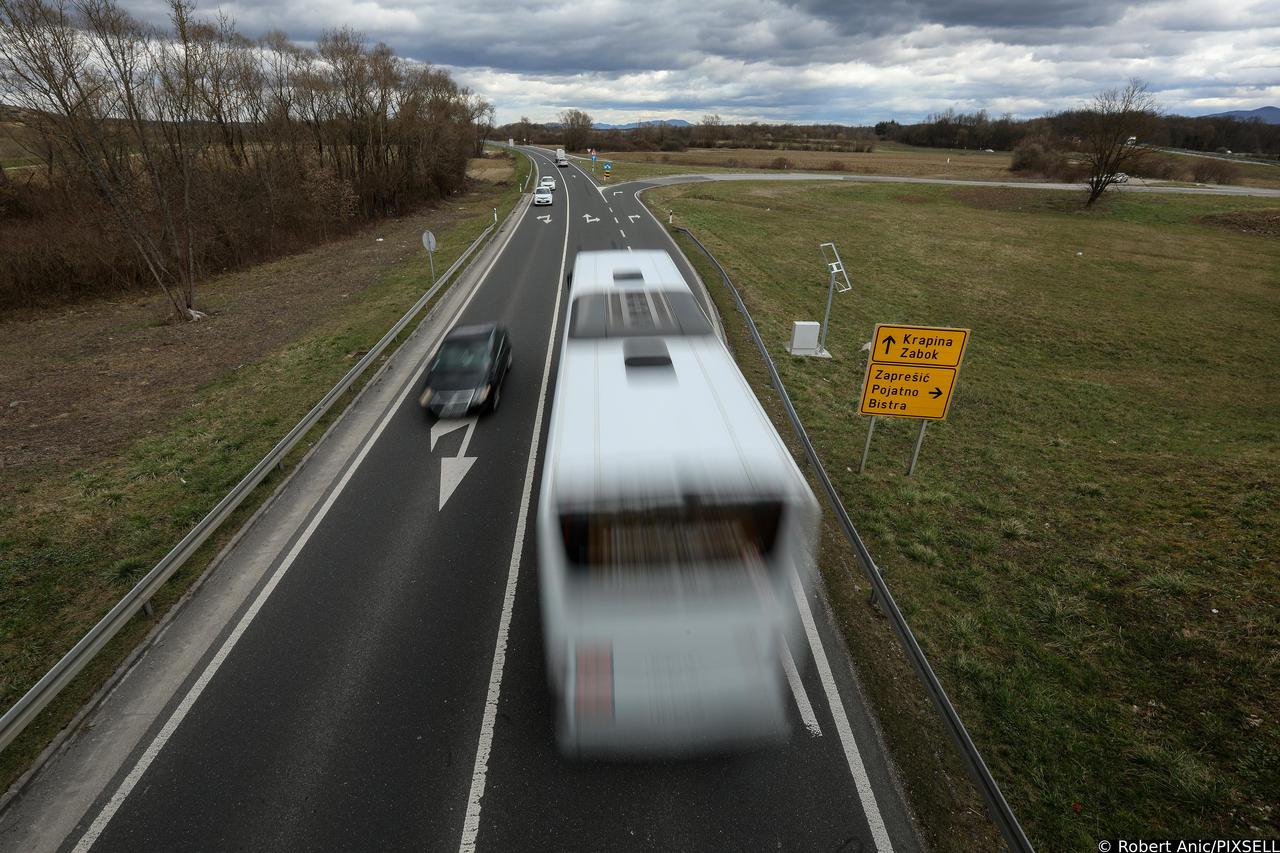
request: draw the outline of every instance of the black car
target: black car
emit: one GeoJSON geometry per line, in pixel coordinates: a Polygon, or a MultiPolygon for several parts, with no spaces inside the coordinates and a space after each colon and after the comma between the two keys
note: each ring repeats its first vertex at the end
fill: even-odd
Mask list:
{"type": "Polygon", "coordinates": [[[512,361],[509,337],[505,328],[493,323],[479,325],[461,326],[449,332],[439,349],[426,375],[419,402],[427,411],[440,418],[460,417],[475,411],[496,411],[500,400],[501,387],[512,361]]]}

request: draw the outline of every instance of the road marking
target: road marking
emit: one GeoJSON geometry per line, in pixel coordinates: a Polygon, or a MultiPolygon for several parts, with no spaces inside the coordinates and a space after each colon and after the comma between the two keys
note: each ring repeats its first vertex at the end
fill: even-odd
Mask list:
{"type": "MultiPolygon", "coordinates": [[[[538,405],[536,411],[527,466],[497,637],[470,790],[459,849],[460,853],[474,853],[480,826],[481,802],[485,791],[488,761],[491,750],[512,612],[536,466],[541,429],[560,311],[561,295],[565,288],[556,287],[556,298],[538,405]]],[[[564,281],[569,233],[567,214],[559,281],[564,281]]]]}
{"type": "Polygon", "coordinates": [[[615,223],[616,224],[620,224],[618,218],[615,216],[613,219],[615,223]]]}
{"type": "Polygon", "coordinates": [[[550,224],[552,220],[551,214],[546,214],[546,215],[535,217],[540,221],[544,222],[546,224],[550,224]]]}
{"type": "Polygon", "coordinates": [[[804,688],[791,652],[785,638],[780,638],[782,644],[779,651],[782,664],[804,726],[812,736],[822,736],[821,730],[804,688]]]}
{"type": "Polygon", "coordinates": [[[621,191],[614,191],[613,190],[612,195],[616,196],[621,194],[623,192],[621,191]]]}
{"type": "Polygon", "coordinates": [[[590,214],[584,214],[584,219],[588,224],[600,221],[598,220],[600,219],[590,216],[590,214]]]}
{"type": "Polygon", "coordinates": [[[466,457],[466,452],[475,429],[477,417],[470,417],[457,420],[441,420],[432,425],[430,446],[433,451],[439,437],[465,427],[464,437],[457,455],[452,457],[442,457],[441,463],[439,510],[441,510],[479,457],[466,457]]]}
{"type": "MultiPolygon", "coordinates": [[[[86,853],[93,845],[182,722],[298,556],[345,488],[386,427],[418,384],[430,361],[429,356],[414,373],[399,396],[387,410],[378,426],[368,437],[358,454],[253,602],[167,720],[112,796],[76,844],[73,853],[86,853]]],[[[457,310],[446,327],[450,329],[482,288],[485,281],[517,230],[518,225],[509,231],[500,250],[494,255],[476,287],[457,310]]]]}
{"type": "Polygon", "coordinates": [[[619,229],[621,235],[625,240],[626,236],[625,231],[624,231],[621,229],[619,229]]]}
{"type": "Polygon", "coordinates": [[[635,214],[629,215],[628,216],[629,221],[633,223],[641,217],[635,214]]]}
{"type": "Polygon", "coordinates": [[[805,594],[797,574],[791,571],[791,582],[793,593],[797,603],[813,657],[833,716],[834,721],[876,848],[879,853],[892,853],[893,849],[866,770],[852,733],[851,728],[805,594]]]}

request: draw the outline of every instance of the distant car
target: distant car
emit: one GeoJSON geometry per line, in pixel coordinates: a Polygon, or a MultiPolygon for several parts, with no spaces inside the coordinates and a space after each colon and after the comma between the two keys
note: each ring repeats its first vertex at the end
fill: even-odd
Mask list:
{"type": "Polygon", "coordinates": [[[557,183],[555,177],[551,176],[545,176],[540,179],[539,186],[541,187],[545,187],[553,191],[557,189],[557,183]]]}
{"type": "Polygon", "coordinates": [[[538,205],[549,205],[553,204],[553,192],[547,187],[540,186],[535,189],[533,199],[533,204],[538,205]]]}
{"type": "Polygon", "coordinates": [[[994,149],[989,148],[985,149],[985,153],[995,153],[994,149]]]}
{"type": "Polygon", "coordinates": [[[512,363],[511,347],[507,330],[498,324],[489,323],[457,327],[449,332],[438,351],[426,375],[419,402],[424,409],[439,418],[462,417],[474,411],[493,411],[498,408],[502,384],[512,363]]]}

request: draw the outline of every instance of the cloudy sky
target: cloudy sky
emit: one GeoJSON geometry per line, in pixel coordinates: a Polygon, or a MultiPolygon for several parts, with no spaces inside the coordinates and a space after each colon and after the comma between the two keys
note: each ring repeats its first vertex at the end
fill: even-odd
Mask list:
{"type": "MultiPolygon", "coordinates": [[[[450,68],[455,77],[495,102],[499,124],[525,117],[547,122],[569,106],[587,110],[597,122],[617,123],[658,118],[697,119],[709,112],[730,120],[869,122],[892,118],[909,122],[949,107],[1028,116],[1078,105],[1099,89],[1120,85],[1132,76],[1144,78],[1167,111],[1191,115],[1280,104],[1280,3],[1275,0],[1162,0],[1128,3],[1105,0],[877,0],[540,0],[225,0],[196,0],[199,13],[227,12],[246,36],[280,28],[297,42],[312,41],[323,29],[349,25],[373,41],[385,41],[402,55],[450,68]]],[[[165,18],[161,0],[121,0],[137,16],[158,22],[165,18]]]]}

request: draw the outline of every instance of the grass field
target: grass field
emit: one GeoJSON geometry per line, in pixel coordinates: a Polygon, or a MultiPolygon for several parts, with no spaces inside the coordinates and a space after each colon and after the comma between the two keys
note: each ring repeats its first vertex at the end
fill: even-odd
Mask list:
{"type": "MultiPolygon", "coordinates": [[[[519,198],[515,187],[529,166],[526,158],[500,179],[401,222],[385,221],[325,247],[201,283],[196,296],[212,318],[179,329],[158,321],[164,305],[102,306],[4,322],[0,341],[4,477],[0,485],[0,705],[7,709],[216,503],[398,319],[431,283],[417,238],[423,226],[433,228],[439,241],[435,266],[442,272],[491,221],[493,206],[504,216],[519,198]],[[42,385],[61,385],[69,376],[113,374],[120,362],[130,370],[126,377],[103,382],[133,390],[138,400],[82,400],[66,414],[37,417],[42,385]],[[274,324],[288,321],[298,330],[239,364],[238,347],[275,334],[274,324]],[[124,440],[114,420],[65,427],[94,414],[94,405],[134,413],[124,440]],[[206,362],[218,366],[211,377],[197,385],[165,372],[172,363],[191,374],[206,362]],[[50,365],[44,376],[15,378],[37,354],[50,365]],[[112,321],[77,344],[76,324],[102,323],[101,315],[112,321]],[[158,403],[146,395],[156,385],[167,395],[158,403]],[[378,260],[382,245],[403,258],[378,260]],[[158,409],[153,418],[136,413],[147,406],[158,409]],[[368,253],[352,268],[351,256],[368,253]]],[[[6,789],[173,603],[343,407],[340,403],[273,475],[156,597],[156,617],[138,617],[17,741],[0,754],[0,791],[6,789]]],[[[494,176],[493,164],[477,164],[477,170],[494,176]]]]}
{"type": "MultiPolygon", "coordinates": [[[[1275,490],[1280,474],[1280,241],[1241,224],[1276,222],[1275,201],[1119,194],[1087,213],[1076,195],[1012,189],[836,185],[732,184],[662,188],[647,194],[654,208],[672,209],[717,255],[741,288],[828,469],[935,668],[1038,850],[1092,850],[1101,837],[1274,836],[1280,829],[1280,572],[1275,555],[1280,523],[1275,490]],[[867,358],[860,350],[876,321],[961,326],[974,330],[950,418],[929,428],[916,477],[904,477],[916,424],[880,419],[866,477],[855,474],[867,426],[853,411],[867,358]],[[783,350],[792,319],[822,319],[827,285],[817,243],[835,239],[852,273],[854,291],[836,297],[829,342],[831,361],[791,358],[783,350]]],[[[826,554],[823,562],[834,605],[855,652],[881,627],[852,587],[860,575],[826,554]]],[[[919,748],[910,726],[893,722],[903,709],[881,707],[897,755],[919,748]]],[[[863,659],[878,703],[898,701],[877,661],[863,659]]],[[[943,787],[937,777],[907,779],[916,792],[943,787]]],[[[973,848],[943,834],[938,849],[973,848]]],[[[912,758],[905,773],[928,766],[912,758]]]]}

